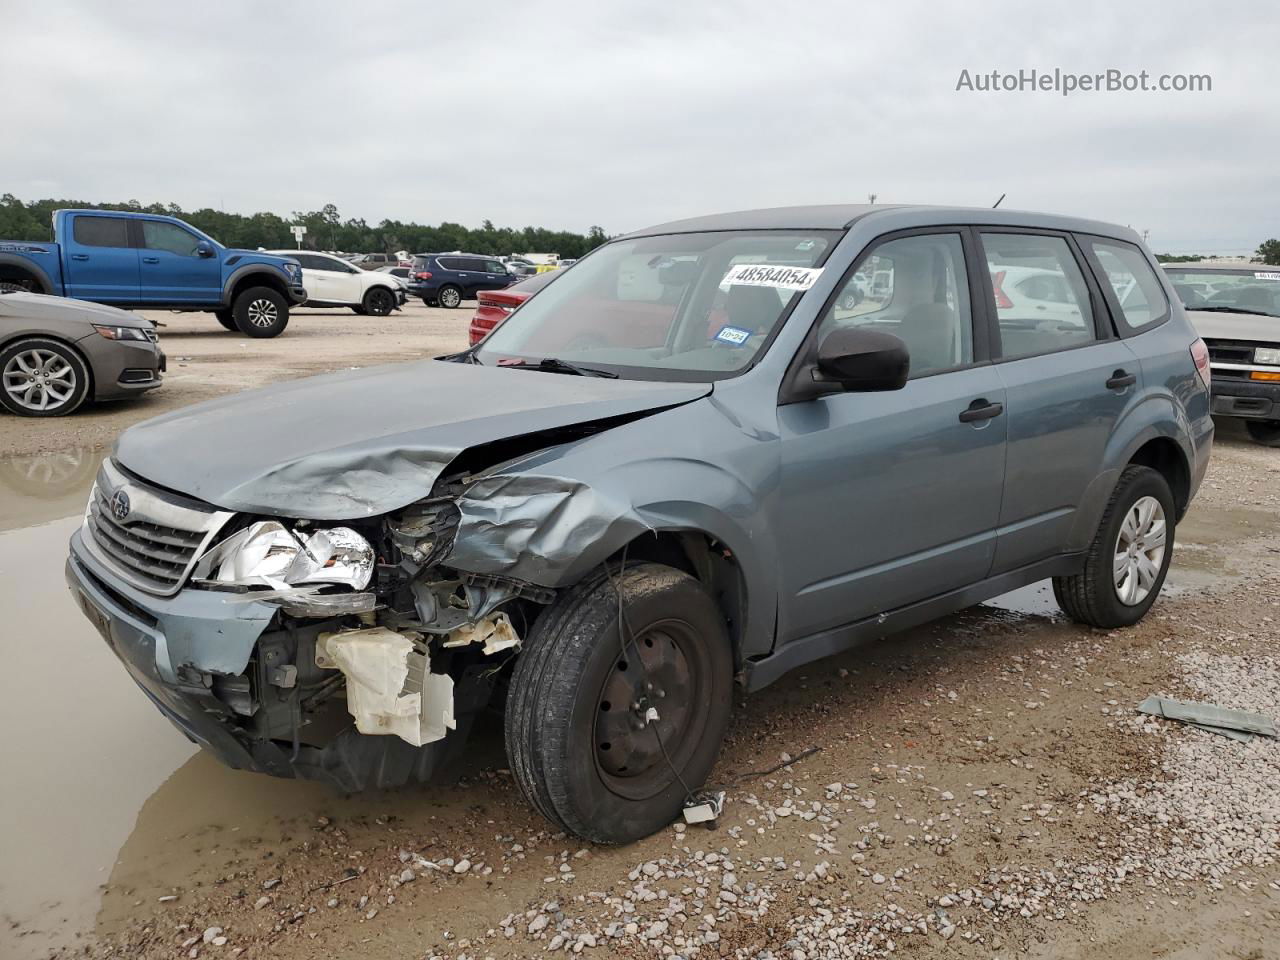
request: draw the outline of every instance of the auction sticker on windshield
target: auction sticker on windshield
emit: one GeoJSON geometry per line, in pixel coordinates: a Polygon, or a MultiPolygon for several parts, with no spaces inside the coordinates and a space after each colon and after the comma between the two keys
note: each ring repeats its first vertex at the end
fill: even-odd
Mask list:
{"type": "Polygon", "coordinates": [[[712,339],[735,346],[740,346],[748,341],[752,333],[745,329],[726,325],[720,329],[712,339]]]}
{"type": "Polygon", "coordinates": [[[724,279],[725,284],[736,285],[763,286],[794,290],[807,290],[814,284],[822,272],[822,268],[793,267],[764,264],[737,264],[730,268],[724,279]]]}

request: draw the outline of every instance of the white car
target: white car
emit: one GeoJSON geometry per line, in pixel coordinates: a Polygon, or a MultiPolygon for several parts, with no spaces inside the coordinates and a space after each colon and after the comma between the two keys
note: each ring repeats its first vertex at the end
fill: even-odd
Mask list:
{"type": "Polygon", "coordinates": [[[1042,322],[1078,327],[1083,327],[1085,322],[1080,310],[1077,299],[1066,278],[1060,271],[1036,267],[996,265],[992,267],[991,274],[999,320],[1038,324],[1042,322]]]}
{"type": "Polygon", "coordinates": [[[279,250],[270,252],[297,260],[302,268],[303,284],[307,292],[307,300],[303,305],[309,307],[345,306],[362,315],[386,316],[405,302],[405,284],[391,274],[361,269],[334,255],[294,250],[279,250]]]}

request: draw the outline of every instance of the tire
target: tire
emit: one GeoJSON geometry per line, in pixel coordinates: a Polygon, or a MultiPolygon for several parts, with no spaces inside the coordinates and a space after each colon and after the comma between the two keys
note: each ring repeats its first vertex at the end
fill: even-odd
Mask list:
{"type": "Polygon", "coordinates": [[[661,753],[663,747],[690,790],[700,788],[714,765],[730,716],[733,661],[723,617],[701,583],[683,572],[657,564],[641,562],[610,578],[602,571],[564,593],[535,621],[516,662],[509,690],[505,722],[506,746],[514,778],[528,801],[557,827],[594,843],[617,844],[638,840],[670,824],[680,813],[687,794],[661,753]],[[645,680],[658,687],[652,697],[660,719],[637,728],[640,714],[629,706],[628,696],[641,697],[645,680]],[[615,581],[623,596],[628,626],[627,660],[622,653],[615,581]]]}
{"type": "Polygon", "coordinates": [[[1251,439],[1260,444],[1270,447],[1280,447],[1280,421],[1270,420],[1245,420],[1246,429],[1251,439]]]}
{"type": "Polygon", "coordinates": [[[272,288],[259,286],[245,289],[236,298],[232,309],[237,329],[243,334],[252,338],[271,338],[277,336],[285,330],[289,317],[288,304],[283,296],[272,288]]]}
{"type": "Polygon", "coordinates": [[[351,306],[351,310],[358,315],[367,315],[366,309],[362,306],[351,306]]]}
{"type": "Polygon", "coordinates": [[[424,306],[429,307],[433,307],[437,305],[435,301],[426,297],[421,297],[424,306]]]}
{"type": "Polygon", "coordinates": [[[40,291],[36,289],[33,282],[29,281],[27,285],[12,281],[0,281],[0,292],[14,292],[39,293],[40,291]]]}
{"type": "Polygon", "coordinates": [[[843,294],[839,302],[840,309],[848,311],[856,308],[863,298],[855,291],[843,294]]]}
{"type": "Polygon", "coordinates": [[[449,309],[456,309],[462,302],[462,291],[455,285],[449,284],[440,288],[436,298],[439,306],[449,309]]]}
{"type": "Polygon", "coordinates": [[[21,416],[40,417],[64,416],[71,413],[83,404],[91,389],[91,375],[85,360],[71,347],[57,340],[39,337],[31,337],[9,344],[0,354],[0,403],[11,412],[21,416]]]}
{"type": "Polygon", "coordinates": [[[396,306],[396,298],[394,293],[385,286],[376,286],[371,288],[365,293],[362,304],[362,312],[372,316],[386,316],[392,313],[396,306]]]}
{"type": "Polygon", "coordinates": [[[1097,533],[1086,554],[1084,569],[1080,574],[1053,578],[1054,595],[1060,607],[1073,621],[1095,627],[1112,628],[1132,625],[1144,617],[1160,593],[1173,554],[1176,509],[1168,481],[1158,472],[1148,467],[1131,465],[1123,471],[1104,512],[1097,533]],[[1156,503],[1150,526],[1144,525],[1146,510],[1156,503]],[[1139,535],[1131,542],[1124,540],[1134,532],[1139,535]],[[1154,556],[1157,537],[1160,543],[1158,557],[1154,556]],[[1143,576],[1142,569],[1155,572],[1143,576]]]}
{"type": "Polygon", "coordinates": [[[215,316],[219,323],[227,330],[231,332],[239,332],[233,311],[228,309],[215,311],[215,316]]]}

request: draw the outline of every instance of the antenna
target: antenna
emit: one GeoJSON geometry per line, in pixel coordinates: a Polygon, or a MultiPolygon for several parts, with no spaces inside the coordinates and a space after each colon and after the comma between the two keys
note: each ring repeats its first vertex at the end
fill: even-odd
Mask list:
{"type": "Polygon", "coordinates": [[[999,199],[993,205],[992,209],[998,208],[1000,204],[1006,196],[1006,193],[1002,193],[999,199]]]}

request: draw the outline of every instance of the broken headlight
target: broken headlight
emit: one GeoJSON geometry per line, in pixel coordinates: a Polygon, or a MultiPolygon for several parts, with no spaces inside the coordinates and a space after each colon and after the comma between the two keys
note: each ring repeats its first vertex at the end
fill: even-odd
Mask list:
{"type": "Polygon", "coordinates": [[[324,528],[304,536],[297,535],[276,521],[261,521],[248,526],[210,549],[196,564],[194,578],[208,582],[244,586],[266,586],[278,590],[297,585],[340,584],[359,591],[368,585],[375,565],[374,550],[366,539],[352,529],[344,527],[324,528]]]}

